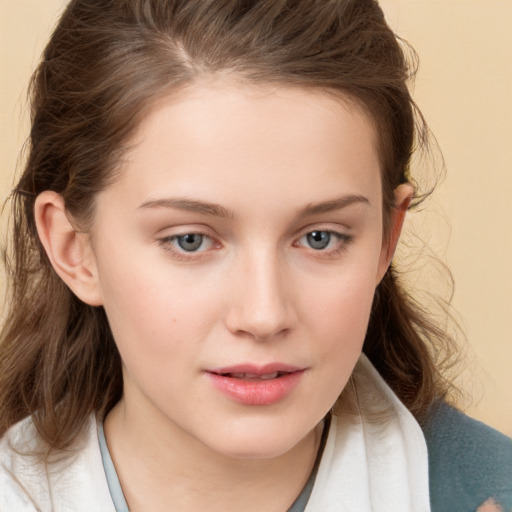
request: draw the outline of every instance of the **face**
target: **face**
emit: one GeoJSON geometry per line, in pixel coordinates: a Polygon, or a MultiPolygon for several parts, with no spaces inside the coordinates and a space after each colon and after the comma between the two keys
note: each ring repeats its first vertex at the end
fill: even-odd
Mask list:
{"type": "Polygon", "coordinates": [[[141,126],[123,162],[119,179],[98,196],[92,246],[97,286],[122,358],[125,384],[123,407],[131,415],[190,442],[231,457],[274,457],[291,449],[315,428],[332,406],[348,380],[362,348],[374,291],[389,262],[383,238],[381,189],[375,136],[370,123],[360,109],[326,94],[290,88],[212,84],[196,87],[157,103],[141,126]]]}

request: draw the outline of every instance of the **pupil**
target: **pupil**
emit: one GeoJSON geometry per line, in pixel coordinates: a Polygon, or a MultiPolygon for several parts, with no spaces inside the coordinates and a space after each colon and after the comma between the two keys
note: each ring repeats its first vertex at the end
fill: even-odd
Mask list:
{"type": "Polygon", "coordinates": [[[179,236],[177,240],[179,245],[183,250],[188,251],[194,251],[198,249],[202,244],[203,240],[203,236],[199,234],[186,234],[188,235],[179,236]]]}
{"type": "Polygon", "coordinates": [[[308,244],[314,249],[323,249],[327,247],[330,241],[331,236],[329,232],[323,231],[313,231],[307,235],[308,244]]]}

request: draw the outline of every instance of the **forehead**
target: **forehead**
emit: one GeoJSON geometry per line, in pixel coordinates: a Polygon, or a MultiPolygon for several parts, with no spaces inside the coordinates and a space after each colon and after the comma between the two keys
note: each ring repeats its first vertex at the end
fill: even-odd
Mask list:
{"type": "MultiPolygon", "coordinates": [[[[249,136],[261,135],[263,131],[270,133],[273,128],[286,128],[290,136],[308,135],[307,129],[314,130],[328,141],[338,135],[342,124],[350,123],[364,128],[369,142],[377,144],[377,135],[373,127],[374,121],[364,105],[350,96],[329,89],[307,88],[299,86],[256,83],[247,80],[221,76],[206,78],[169,94],[164,94],[150,104],[135,134],[134,141],[141,141],[154,134],[153,130],[158,124],[179,119],[182,126],[188,129],[190,135],[194,130],[198,136],[214,127],[217,131],[231,127],[241,137],[245,132],[249,136]]],[[[350,134],[344,133],[345,138],[350,134]]]]}
{"type": "Polygon", "coordinates": [[[155,101],[139,126],[120,167],[120,182],[125,194],[151,201],[153,195],[191,196],[218,201],[238,199],[257,199],[263,196],[270,200],[297,196],[297,200],[308,202],[320,201],[334,189],[337,193],[362,193],[373,196],[375,201],[380,194],[380,169],[375,132],[372,124],[362,108],[349,99],[325,92],[297,87],[283,87],[216,80],[197,84],[155,101]]]}

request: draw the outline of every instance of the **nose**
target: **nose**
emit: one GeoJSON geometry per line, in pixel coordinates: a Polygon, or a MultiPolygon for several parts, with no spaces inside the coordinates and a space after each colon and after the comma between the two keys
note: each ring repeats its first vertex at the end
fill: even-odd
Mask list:
{"type": "Polygon", "coordinates": [[[294,328],[296,318],[293,301],[292,281],[289,277],[284,263],[280,263],[278,256],[269,253],[256,255],[243,261],[233,270],[232,281],[233,291],[226,322],[229,331],[239,336],[248,337],[258,340],[267,340],[285,335],[294,328]]]}

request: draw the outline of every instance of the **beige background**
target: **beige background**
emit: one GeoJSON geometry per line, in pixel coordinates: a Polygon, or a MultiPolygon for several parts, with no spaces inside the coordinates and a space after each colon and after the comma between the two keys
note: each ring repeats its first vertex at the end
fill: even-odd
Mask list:
{"type": "MultiPolygon", "coordinates": [[[[415,96],[442,148],[448,173],[425,212],[412,215],[408,228],[417,232],[442,259],[446,260],[454,275],[456,284],[454,303],[469,341],[466,366],[461,382],[473,397],[473,403],[467,410],[471,414],[512,436],[512,408],[510,368],[512,363],[512,246],[512,20],[512,0],[383,0],[382,4],[391,25],[417,49],[421,62],[415,89],[415,96]]],[[[11,187],[17,156],[27,133],[25,91],[27,82],[58,12],[66,0],[0,0],[0,200],[5,199],[11,187]]],[[[412,279],[422,288],[432,286],[444,292],[443,280],[429,267],[427,257],[415,266],[420,268],[412,279]]]]}

